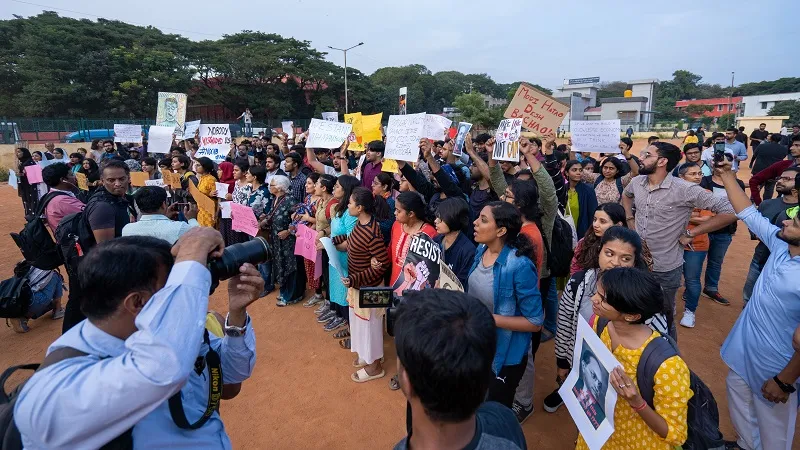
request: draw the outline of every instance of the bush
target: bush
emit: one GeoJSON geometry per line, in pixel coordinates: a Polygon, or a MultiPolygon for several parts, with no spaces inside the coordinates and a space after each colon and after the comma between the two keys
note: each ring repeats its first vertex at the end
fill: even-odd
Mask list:
{"type": "Polygon", "coordinates": [[[7,182],[9,178],[9,170],[4,168],[0,168],[0,182],[7,182]]]}

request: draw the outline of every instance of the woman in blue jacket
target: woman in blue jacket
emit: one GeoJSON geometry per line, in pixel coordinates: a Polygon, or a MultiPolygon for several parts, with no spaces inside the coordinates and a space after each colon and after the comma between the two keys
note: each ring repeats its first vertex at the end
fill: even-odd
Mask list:
{"type": "Polygon", "coordinates": [[[497,328],[497,344],[493,367],[496,378],[489,387],[488,400],[500,402],[511,409],[517,386],[526,368],[527,356],[532,334],[541,330],[544,317],[541,294],[538,289],[537,271],[532,261],[533,251],[531,243],[527,237],[521,233],[522,221],[519,211],[511,204],[495,201],[485,206],[474,223],[475,242],[479,243],[468,279],[469,294],[477,298],[493,312],[497,328]]]}

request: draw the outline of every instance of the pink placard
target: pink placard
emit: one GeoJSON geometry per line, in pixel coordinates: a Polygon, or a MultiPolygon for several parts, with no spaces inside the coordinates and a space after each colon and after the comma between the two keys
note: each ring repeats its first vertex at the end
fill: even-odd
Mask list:
{"type": "Polygon", "coordinates": [[[316,231],[307,226],[302,224],[298,224],[296,232],[296,243],[294,253],[311,261],[316,261],[318,253],[315,244],[317,233],[316,231]]]}
{"type": "Polygon", "coordinates": [[[255,237],[259,230],[259,225],[252,208],[234,202],[230,202],[231,208],[232,229],[235,231],[243,232],[251,236],[255,237]]]}
{"type": "Polygon", "coordinates": [[[323,265],[322,262],[322,252],[320,251],[321,252],[317,252],[317,257],[315,261],[314,272],[314,278],[315,280],[320,278],[322,274],[323,265]]]}
{"type": "Polygon", "coordinates": [[[25,171],[28,183],[31,184],[39,183],[43,182],[42,171],[42,167],[37,164],[36,165],[26,166],[25,171]]]}

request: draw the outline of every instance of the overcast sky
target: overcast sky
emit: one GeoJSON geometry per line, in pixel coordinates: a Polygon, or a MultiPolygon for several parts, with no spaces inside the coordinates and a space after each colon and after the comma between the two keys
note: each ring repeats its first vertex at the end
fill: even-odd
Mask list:
{"type": "Polygon", "coordinates": [[[731,72],[736,72],[736,84],[800,75],[800,63],[795,50],[800,37],[795,0],[725,1],[674,0],[667,2],[603,0],[562,0],[556,1],[506,0],[498,3],[473,0],[306,0],[213,2],[204,0],[139,0],[135,2],[113,0],[0,0],[0,19],[12,19],[12,13],[28,17],[50,9],[63,16],[94,19],[99,16],[158,28],[165,32],[180,34],[194,40],[213,39],[245,29],[276,33],[308,41],[319,51],[329,51],[328,59],[343,66],[342,52],[327,50],[327,46],[346,48],[362,41],[366,44],[348,53],[348,65],[369,74],[380,67],[423,64],[432,71],[457,70],[466,73],[488,73],[496,82],[528,81],[552,88],[561,85],[563,79],[598,76],[604,81],[643,79],[647,78],[670,79],[673,70],[686,69],[703,76],[705,82],[730,85],[731,72]]]}

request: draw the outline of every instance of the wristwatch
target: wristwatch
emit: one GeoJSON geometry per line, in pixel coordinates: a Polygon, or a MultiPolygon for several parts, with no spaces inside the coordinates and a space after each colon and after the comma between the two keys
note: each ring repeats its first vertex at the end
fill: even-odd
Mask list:
{"type": "Polygon", "coordinates": [[[694,236],[691,231],[691,230],[686,229],[688,230],[684,230],[683,235],[690,238],[694,238],[694,236]]]}
{"type": "Polygon", "coordinates": [[[226,336],[233,337],[240,337],[244,336],[250,322],[249,314],[246,314],[246,319],[244,327],[238,327],[230,325],[228,321],[229,313],[225,318],[224,332],[226,336]]]}
{"type": "Polygon", "coordinates": [[[790,394],[795,393],[796,389],[793,385],[782,382],[776,375],[776,376],[772,377],[775,382],[780,388],[784,393],[790,394]]]}

